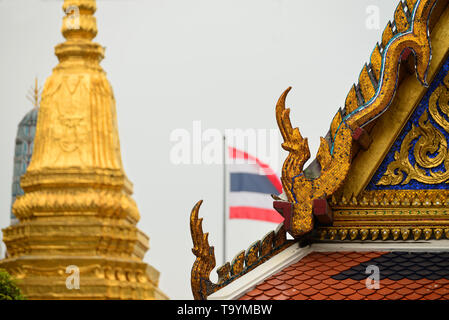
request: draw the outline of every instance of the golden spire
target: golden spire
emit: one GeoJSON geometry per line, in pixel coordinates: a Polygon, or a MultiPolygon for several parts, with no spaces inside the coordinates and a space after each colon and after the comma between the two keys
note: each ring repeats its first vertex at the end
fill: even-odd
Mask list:
{"type": "Polygon", "coordinates": [[[62,68],[68,60],[73,64],[75,62],[82,63],[86,63],[91,67],[95,67],[104,57],[104,48],[98,44],[91,41],[97,36],[97,29],[96,18],[93,16],[96,11],[96,4],[94,0],[64,0],[63,9],[66,14],[63,19],[62,34],[67,41],[60,44],[55,47],[55,53],[60,62],[62,68]]]}
{"type": "Polygon", "coordinates": [[[92,41],[97,33],[95,16],[96,6],[95,0],[64,0],[63,9],[66,14],[63,20],[62,33],[66,40],[54,48],[59,62],[45,83],[40,104],[32,158],[26,173],[21,177],[21,185],[25,193],[14,202],[13,211],[20,223],[3,230],[4,241],[8,248],[9,258],[0,262],[0,267],[6,268],[21,281],[24,292],[29,298],[88,299],[161,299],[166,297],[158,288],[158,272],[142,261],[150,239],[135,226],[141,217],[132,196],[132,185],[127,178],[122,165],[114,95],[106,76],[99,63],[104,56],[104,48],[92,41]],[[69,290],[66,284],[67,266],[75,266],[80,271],[80,290],[69,290]]]}
{"type": "Polygon", "coordinates": [[[38,108],[39,106],[40,101],[41,89],[38,84],[38,80],[36,76],[35,81],[35,87],[30,89],[26,97],[29,101],[33,104],[34,108],[38,108]]]}

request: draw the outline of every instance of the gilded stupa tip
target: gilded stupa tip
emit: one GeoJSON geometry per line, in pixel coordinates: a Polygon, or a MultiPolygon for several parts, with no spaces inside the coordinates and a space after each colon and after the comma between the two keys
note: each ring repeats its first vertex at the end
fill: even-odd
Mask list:
{"type": "Polygon", "coordinates": [[[98,44],[91,41],[96,37],[98,32],[96,20],[94,15],[97,9],[95,0],[65,0],[62,7],[65,14],[61,30],[62,34],[66,41],[56,46],[55,52],[61,63],[68,57],[76,57],[84,60],[90,58],[98,62],[104,58],[104,48],[98,44]]]}
{"type": "Polygon", "coordinates": [[[63,9],[66,14],[63,19],[62,34],[68,40],[77,40],[81,39],[86,40],[91,40],[95,38],[97,34],[97,30],[96,19],[94,15],[96,11],[96,0],[64,0],[63,9]]]}

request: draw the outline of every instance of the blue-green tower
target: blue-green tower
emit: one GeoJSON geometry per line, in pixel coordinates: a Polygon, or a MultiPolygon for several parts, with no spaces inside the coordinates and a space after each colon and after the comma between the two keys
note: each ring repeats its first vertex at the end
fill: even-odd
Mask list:
{"type": "Polygon", "coordinates": [[[17,197],[25,194],[20,185],[20,180],[22,176],[26,171],[31,159],[38,115],[39,101],[39,90],[36,78],[36,85],[32,93],[27,97],[32,101],[34,108],[27,113],[19,123],[15,143],[14,164],[14,168],[12,188],[11,215],[11,225],[12,225],[18,222],[12,210],[12,207],[17,197]]]}

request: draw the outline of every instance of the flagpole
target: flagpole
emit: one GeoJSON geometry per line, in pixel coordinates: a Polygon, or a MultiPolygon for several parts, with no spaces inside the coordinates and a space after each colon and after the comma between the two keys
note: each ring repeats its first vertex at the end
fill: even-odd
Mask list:
{"type": "Polygon", "coordinates": [[[226,183],[227,179],[226,172],[226,137],[223,133],[223,232],[223,266],[226,262],[226,227],[227,215],[226,196],[226,183]]]}

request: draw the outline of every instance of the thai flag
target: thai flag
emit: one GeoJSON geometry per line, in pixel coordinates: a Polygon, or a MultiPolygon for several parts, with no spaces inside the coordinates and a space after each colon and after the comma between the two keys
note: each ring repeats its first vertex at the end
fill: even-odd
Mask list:
{"type": "Polygon", "coordinates": [[[229,146],[228,151],[229,161],[227,165],[227,172],[229,175],[229,186],[227,194],[227,202],[229,209],[229,219],[243,219],[258,220],[276,223],[281,223],[284,219],[278,212],[273,209],[273,201],[271,194],[282,194],[282,186],[278,177],[272,169],[266,164],[245,152],[229,146]]]}

